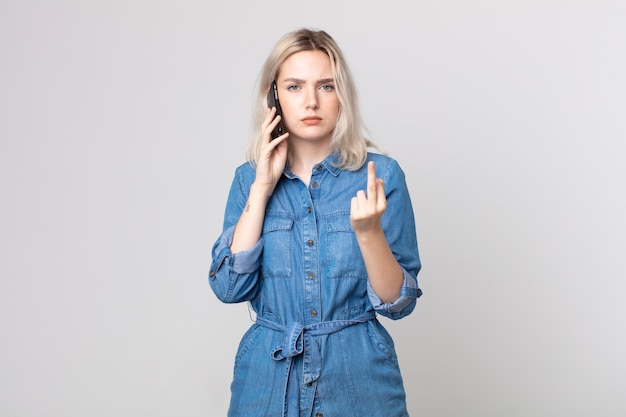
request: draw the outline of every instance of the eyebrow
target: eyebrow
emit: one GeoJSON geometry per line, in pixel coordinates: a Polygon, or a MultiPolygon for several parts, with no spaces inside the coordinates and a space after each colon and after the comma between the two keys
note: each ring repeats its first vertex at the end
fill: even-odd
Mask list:
{"type": "MultiPolygon", "coordinates": [[[[302,84],[307,82],[306,81],[301,79],[295,78],[287,78],[282,81],[287,82],[293,82],[302,84]]],[[[335,82],[333,78],[324,78],[326,79],[321,79],[316,82],[317,85],[322,84],[335,82]]]]}

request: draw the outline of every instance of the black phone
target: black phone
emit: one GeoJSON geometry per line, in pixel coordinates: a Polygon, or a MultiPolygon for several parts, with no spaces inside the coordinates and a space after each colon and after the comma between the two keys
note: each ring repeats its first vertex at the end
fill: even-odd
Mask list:
{"type": "Polygon", "coordinates": [[[271,133],[271,140],[275,139],[284,133],[284,128],[282,120],[282,112],[280,104],[278,99],[277,86],[275,81],[273,81],[269,89],[267,96],[267,104],[268,108],[276,107],[276,115],[281,115],[281,120],[271,133]]]}

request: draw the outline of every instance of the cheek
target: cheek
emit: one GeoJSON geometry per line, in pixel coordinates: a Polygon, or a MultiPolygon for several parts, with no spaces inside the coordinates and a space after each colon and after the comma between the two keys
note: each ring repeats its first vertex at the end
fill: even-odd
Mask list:
{"type": "Polygon", "coordinates": [[[283,113],[285,117],[292,117],[297,114],[297,110],[301,105],[293,96],[289,96],[281,100],[280,101],[281,106],[283,113]]]}
{"type": "Polygon", "coordinates": [[[340,109],[340,105],[337,99],[336,101],[334,101],[330,107],[331,110],[329,111],[335,116],[335,120],[338,117],[340,109]]]}
{"type": "Polygon", "coordinates": [[[297,114],[298,113],[294,111],[293,104],[291,103],[286,103],[284,106],[281,102],[282,111],[283,115],[283,123],[289,125],[292,120],[293,122],[294,118],[296,118],[297,114]]]}

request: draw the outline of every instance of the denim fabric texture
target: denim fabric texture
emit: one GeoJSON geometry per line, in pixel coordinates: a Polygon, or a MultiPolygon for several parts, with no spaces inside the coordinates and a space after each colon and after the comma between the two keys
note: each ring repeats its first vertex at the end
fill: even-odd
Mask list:
{"type": "Polygon", "coordinates": [[[218,299],[227,303],[250,302],[258,318],[243,337],[236,353],[228,417],[407,417],[405,391],[392,339],[377,318],[379,314],[394,320],[404,317],[412,312],[421,293],[416,278],[421,266],[418,251],[413,210],[403,171],[395,160],[384,155],[369,152],[367,160],[375,161],[377,177],[383,178],[388,207],[381,220],[387,240],[404,273],[404,282],[399,300],[384,304],[370,287],[366,270],[350,220],[350,200],[359,190],[367,190],[367,163],[355,172],[333,167],[334,154],[314,166],[308,187],[286,168],[268,203],[261,238],[253,248],[233,255],[229,249],[235,226],[246,204],[250,187],[255,178],[255,169],[247,163],[237,167],[228,198],[222,234],[213,245],[209,282],[218,299]]]}

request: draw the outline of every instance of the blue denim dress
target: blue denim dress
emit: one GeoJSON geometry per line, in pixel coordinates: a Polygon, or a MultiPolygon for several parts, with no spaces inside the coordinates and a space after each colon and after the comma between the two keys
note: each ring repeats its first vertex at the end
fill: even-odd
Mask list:
{"type": "Polygon", "coordinates": [[[347,171],[333,166],[334,154],[313,167],[309,188],[286,168],[268,203],[261,238],[253,248],[233,255],[229,249],[235,225],[246,204],[250,187],[255,178],[255,169],[246,163],[237,168],[227,202],[223,231],[213,247],[209,283],[219,299],[227,303],[249,301],[257,316],[256,321],[242,338],[235,360],[229,417],[407,417],[404,387],[392,339],[377,319],[377,314],[396,320],[411,313],[421,292],[416,279],[420,267],[413,211],[403,171],[395,160],[387,156],[370,153],[367,159],[375,161],[377,177],[384,179],[388,207],[381,220],[387,240],[404,273],[404,282],[400,298],[391,303],[382,303],[369,286],[367,272],[349,219],[351,198],[367,187],[367,164],[357,171],[347,171]]]}

